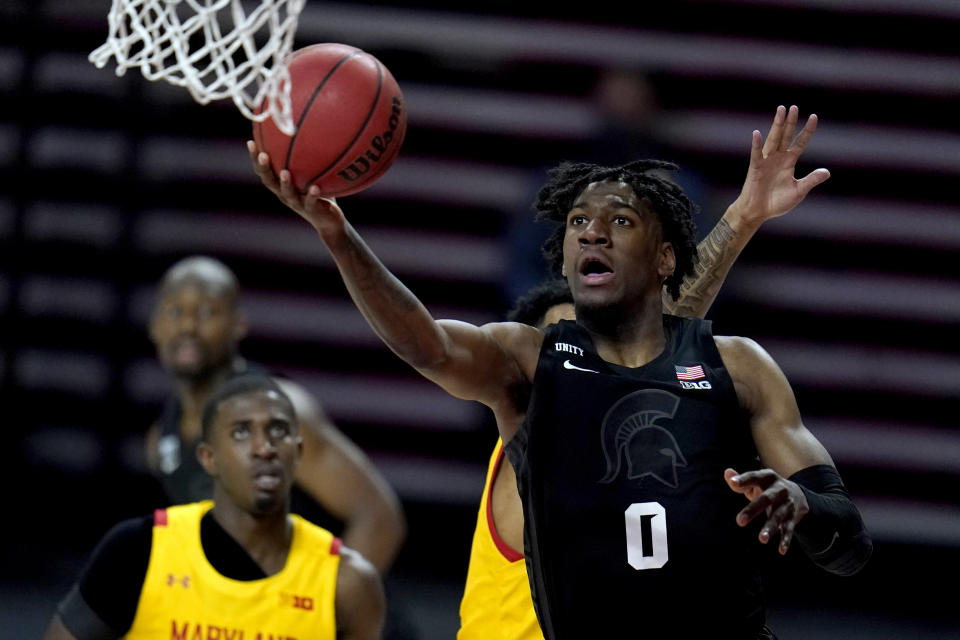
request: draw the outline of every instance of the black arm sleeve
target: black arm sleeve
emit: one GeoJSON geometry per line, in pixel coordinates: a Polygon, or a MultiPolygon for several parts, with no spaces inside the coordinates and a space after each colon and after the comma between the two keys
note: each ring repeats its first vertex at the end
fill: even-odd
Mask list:
{"type": "Polygon", "coordinates": [[[858,510],[851,500],[836,469],[829,465],[813,465],[792,475],[789,479],[799,485],[806,497],[810,510],[796,526],[795,535],[801,547],[814,563],[832,573],[840,575],[853,575],[865,565],[872,553],[872,542],[858,510]]]}
{"type": "Polygon", "coordinates": [[[57,610],[66,628],[79,640],[114,640],[123,636],[132,626],[148,566],[152,542],[153,516],[123,521],[110,530],[97,546],[76,584],[59,605],[57,610]]]}

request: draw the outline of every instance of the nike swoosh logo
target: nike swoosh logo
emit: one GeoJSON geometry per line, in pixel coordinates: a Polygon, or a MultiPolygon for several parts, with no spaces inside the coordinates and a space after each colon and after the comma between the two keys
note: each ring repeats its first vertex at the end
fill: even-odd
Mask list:
{"type": "Polygon", "coordinates": [[[599,373],[598,371],[579,367],[572,364],[569,360],[565,360],[563,364],[565,369],[583,371],[581,372],[599,373]]]}

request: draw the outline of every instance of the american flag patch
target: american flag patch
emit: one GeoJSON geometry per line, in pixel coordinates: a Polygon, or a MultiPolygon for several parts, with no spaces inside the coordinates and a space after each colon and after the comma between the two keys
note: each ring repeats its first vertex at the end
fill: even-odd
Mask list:
{"type": "Polygon", "coordinates": [[[694,381],[704,379],[705,375],[701,365],[690,367],[675,365],[675,371],[678,380],[685,381],[694,381]]]}

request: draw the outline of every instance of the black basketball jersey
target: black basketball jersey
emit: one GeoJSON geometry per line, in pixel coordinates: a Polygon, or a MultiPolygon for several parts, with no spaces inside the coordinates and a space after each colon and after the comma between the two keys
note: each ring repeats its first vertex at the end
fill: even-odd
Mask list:
{"type": "MultiPolygon", "coordinates": [[[[196,449],[199,439],[186,443],[181,434],[182,406],[177,396],[174,392],[165,400],[159,421],[160,433],[158,444],[159,478],[165,491],[173,504],[182,504],[211,499],[213,490],[212,480],[204,470],[196,456],[196,449]]],[[[229,378],[250,374],[268,375],[267,370],[260,365],[243,360],[241,366],[230,371],[229,378]]]]}
{"type": "Polygon", "coordinates": [[[757,455],[746,418],[712,337],[709,322],[664,315],[665,349],[654,361],[637,368],[622,367],[600,359],[588,333],[574,322],[564,321],[546,328],[525,422],[505,448],[516,471],[525,514],[525,547],[532,592],[542,628],[548,640],[595,638],[755,638],[764,621],[759,572],[757,526],[739,528],[734,519],[747,500],[727,487],[722,474],[727,466],[741,471],[757,468],[757,455]]]}

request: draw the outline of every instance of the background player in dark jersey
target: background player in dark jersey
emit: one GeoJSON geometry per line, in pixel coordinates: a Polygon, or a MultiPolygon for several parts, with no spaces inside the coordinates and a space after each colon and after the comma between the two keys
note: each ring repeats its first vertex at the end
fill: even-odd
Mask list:
{"type": "MultiPolygon", "coordinates": [[[[221,262],[207,256],[193,256],[178,261],[163,275],[148,329],[162,367],[169,375],[174,393],[166,402],[161,418],[148,430],[147,456],[150,467],[160,478],[172,503],[186,503],[211,497],[211,481],[196,459],[195,450],[200,437],[201,410],[212,389],[228,378],[253,370],[263,373],[263,369],[245,361],[237,349],[248,328],[240,307],[240,289],[234,273],[221,262]]],[[[297,469],[294,510],[330,529],[330,516],[343,524],[342,537],[347,545],[361,552],[383,574],[389,569],[405,538],[405,522],[398,497],[363,452],[330,422],[317,401],[303,387],[285,378],[277,381],[295,404],[304,445],[302,462],[297,469]],[[327,513],[312,509],[311,498],[327,513]]]]}
{"type": "MultiPolygon", "coordinates": [[[[266,158],[250,143],[254,166],[263,183],[314,227],[333,256],[351,296],[374,330],[396,354],[456,397],[480,401],[492,409],[518,478],[525,515],[525,547],[538,616],[546,638],[619,637],[756,637],[763,632],[763,605],[754,549],[745,541],[754,536],[786,553],[795,534],[817,564],[844,574],[858,570],[870,554],[870,541],[825,449],[802,424],[794,396],[780,369],[759,345],[742,337],[713,338],[707,323],[662,314],[661,289],[677,297],[681,280],[695,270],[692,206],[678,187],[661,176],[669,163],[644,161],[613,168],[566,164],[555,171],[537,201],[542,215],[561,224],[552,246],[561,255],[558,265],[574,296],[577,321],[560,323],[547,333],[518,323],[493,323],[479,327],[451,320],[437,320],[372,254],[335,202],[320,199],[315,188],[302,197],[292,186],[287,171],[275,177],[266,158]],[[730,501],[730,488],[751,499],[744,510],[730,501]],[[739,530],[759,516],[759,531],[739,530]]],[[[734,206],[787,211],[829,175],[824,169],[794,180],[794,166],[817,124],[814,115],[794,141],[797,111],[780,107],[766,141],[754,131],[747,180],[734,206]]]]}
{"type": "Polygon", "coordinates": [[[44,636],[45,640],[111,640],[122,637],[135,638],[291,637],[322,640],[379,638],[385,605],[379,573],[359,553],[341,545],[330,533],[289,512],[291,490],[302,446],[293,403],[270,377],[259,375],[234,377],[210,395],[203,412],[200,454],[205,471],[213,477],[213,500],[159,510],[152,516],[123,522],[110,531],[100,543],[77,583],[60,605],[44,636]]]}

